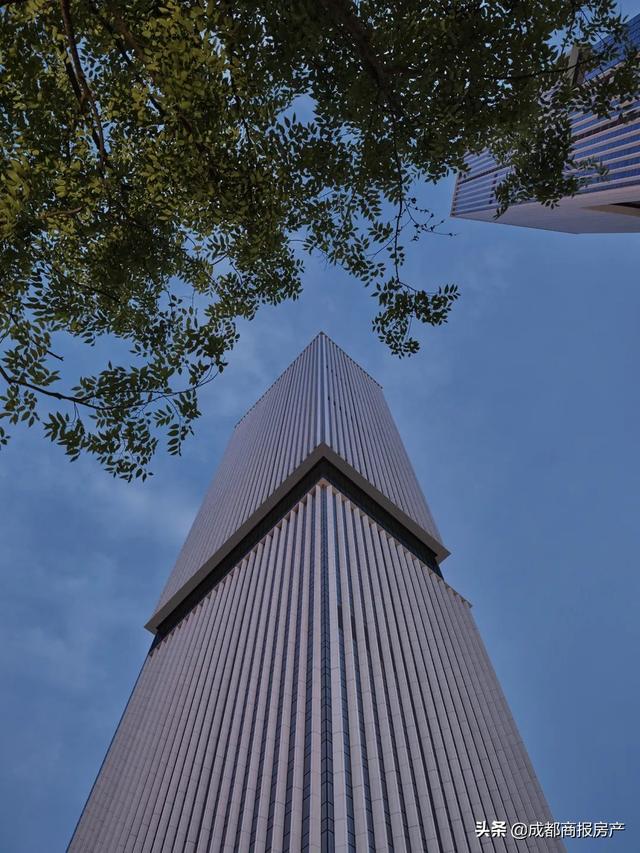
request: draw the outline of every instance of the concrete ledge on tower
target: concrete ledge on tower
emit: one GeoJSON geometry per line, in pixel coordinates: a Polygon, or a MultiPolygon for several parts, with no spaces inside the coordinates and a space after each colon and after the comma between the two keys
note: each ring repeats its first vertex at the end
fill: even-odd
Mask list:
{"type": "Polygon", "coordinates": [[[145,626],[152,633],[164,635],[206,595],[209,590],[271,529],[310,488],[322,479],[336,486],[383,526],[411,551],[442,577],[439,565],[450,553],[446,547],[430,533],[420,526],[326,444],[321,443],[298,467],[182,586],[167,602],[156,610],[145,626]]]}

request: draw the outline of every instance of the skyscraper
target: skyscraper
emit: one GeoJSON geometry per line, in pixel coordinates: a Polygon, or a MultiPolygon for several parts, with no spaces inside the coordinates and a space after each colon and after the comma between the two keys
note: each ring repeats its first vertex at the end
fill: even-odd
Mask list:
{"type": "MultiPolygon", "coordinates": [[[[494,219],[497,206],[495,190],[509,170],[497,164],[488,152],[467,156],[468,171],[459,173],[456,181],[451,211],[453,217],[524,226],[573,233],[611,233],[640,231],[640,93],[634,101],[621,105],[620,114],[626,118],[623,123],[618,117],[601,118],[588,113],[576,113],[572,118],[573,149],[572,156],[579,158],[595,157],[610,170],[604,178],[594,175],[575,196],[563,199],[557,207],[551,208],[534,201],[512,205],[498,220],[494,219]]],[[[640,14],[626,24],[632,43],[640,49],[640,14]]],[[[612,63],[586,76],[606,73],[612,63]]]]}
{"type": "Polygon", "coordinates": [[[549,810],[474,623],[468,602],[444,580],[440,566],[447,553],[412,469],[379,385],[326,336],[320,333],[237,424],[219,468],[148,625],[156,636],[72,839],[69,850],[97,853],[124,851],[292,851],[396,851],[563,850],[555,838],[515,840],[508,834],[476,836],[476,822],[530,823],[550,820],[549,810]]]}

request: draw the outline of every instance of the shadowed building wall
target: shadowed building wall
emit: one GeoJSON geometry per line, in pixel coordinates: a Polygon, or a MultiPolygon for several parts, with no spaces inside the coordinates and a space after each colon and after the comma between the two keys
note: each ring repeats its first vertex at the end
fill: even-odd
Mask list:
{"type": "Polygon", "coordinates": [[[150,624],[157,635],[72,839],[71,851],[396,851],[563,850],[555,839],[476,838],[476,820],[534,823],[552,818],[472,618],[469,604],[443,580],[438,563],[446,554],[378,385],[327,338],[320,334],[240,422],[150,624]]]}

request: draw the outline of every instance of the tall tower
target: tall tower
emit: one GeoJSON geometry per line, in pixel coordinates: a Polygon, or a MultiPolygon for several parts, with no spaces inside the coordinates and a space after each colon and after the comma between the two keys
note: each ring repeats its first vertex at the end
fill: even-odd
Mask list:
{"type": "Polygon", "coordinates": [[[148,626],[156,636],[71,841],[73,853],[267,851],[462,853],[484,850],[564,850],[559,840],[476,835],[477,820],[531,823],[552,818],[465,600],[443,580],[439,564],[447,555],[378,384],[322,333],[310,344],[237,424],[220,466],[148,626]]]}

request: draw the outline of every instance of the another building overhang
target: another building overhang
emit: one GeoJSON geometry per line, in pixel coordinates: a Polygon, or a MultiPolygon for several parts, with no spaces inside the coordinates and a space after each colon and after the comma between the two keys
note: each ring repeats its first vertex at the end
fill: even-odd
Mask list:
{"type": "Polygon", "coordinates": [[[453,218],[480,221],[560,232],[577,234],[590,233],[602,234],[607,233],[640,233],[640,210],[632,205],[639,201],[638,179],[634,179],[626,188],[607,189],[605,185],[601,191],[582,193],[562,199],[556,207],[549,207],[537,202],[523,202],[510,207],[499,217],[495,219],[495,208],[478,209],[467,213],[452,213],[453,218]]]}

